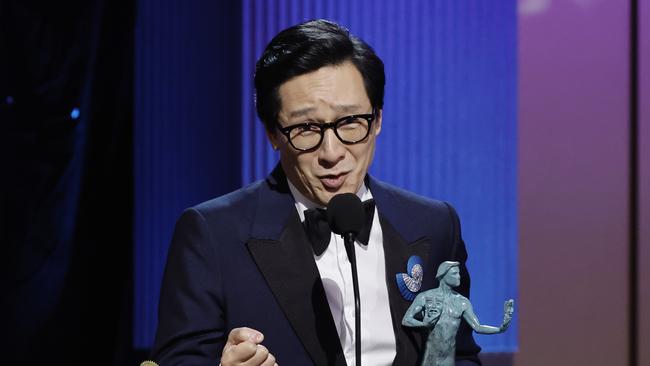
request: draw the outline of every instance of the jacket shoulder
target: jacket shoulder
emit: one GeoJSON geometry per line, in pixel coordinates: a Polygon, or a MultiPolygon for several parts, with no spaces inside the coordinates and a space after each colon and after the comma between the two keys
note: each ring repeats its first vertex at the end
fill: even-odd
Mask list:
{"type": "Polygon", "coordinates": [[[376,199],[378,209],[408,242],[413,241],[423,236],[434,238],[447,237],[451,239],[455,234],[458,220],[454,209],[446,202],[426,197],[371,178],[369,183],[372,194],[376,199]]]}
{"type": "Polygon", "coordinates": [[[233,231],[237,231],[246,232],[252,222],[260,189],[264,181],[258,181],[234,191],[198,204],[185,210],[185,214],[189,211],[193,211],[199,214],[203,219],[209,228],[213,230],[220,228],[226,228],[233,231]]]}
{"type": "Polygon", "coordinates": [[[403,208],[413,212],[437,214],[447,214],[453,209],[448,202],[443,201],[426,197],[404,189],[375,179],[373,182],[373,186],[383,191],[383,193],[389,196],[403,208]]]}
{"type": "Polygon", "coordinates": [[[216,197],[198,204],[190,208],[191,209],[195,210],[204,215],[208,215],[216,212],[240,208],[244,208],[250,204],[251,199],[255,198],[260,187],[263,181],[257,181],[246,186],[218,197],[216,197]]]}

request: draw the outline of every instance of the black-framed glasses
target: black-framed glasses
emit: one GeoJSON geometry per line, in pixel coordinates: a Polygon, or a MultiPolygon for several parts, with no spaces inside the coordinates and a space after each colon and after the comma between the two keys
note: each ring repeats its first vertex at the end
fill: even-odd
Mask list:
{"type": "Polygon", "coordinates": [[[374,109],[372,114],[357,114],[342,117],[332,122],[319,123],[317,122],[308,122],[296,124],[286,127],[282,127],[278,124],[280,132],[286,136],[291,146],[296,149],[302,151],[307,151],[315,149],[321,145],[326,129],[332,129],[339,140],[343,143],[349,145],[361,142],[368,137],[372,124],[375,119],[374,109]]]}

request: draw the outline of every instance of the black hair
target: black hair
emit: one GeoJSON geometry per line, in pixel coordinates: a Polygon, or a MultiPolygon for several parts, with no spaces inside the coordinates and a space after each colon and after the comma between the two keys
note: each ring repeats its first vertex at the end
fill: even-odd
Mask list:
{"type": "Polygon", "coordinates": [[[281,103],[278,93],[279,86],[293,77],[315,71],[322,67],[332,65],[338,65],[346,61],[351,61],[362,75],[366,91],[374,111],[383,108],[385,77],[383,63],[370,46],[362,40],[354,36],[345,28],[328,20],[318,19],[295,25],[280,32],[270,41],[256,65],[255,76],[256,102],[257,113],[268,131],[274,131],[281,103]]]}

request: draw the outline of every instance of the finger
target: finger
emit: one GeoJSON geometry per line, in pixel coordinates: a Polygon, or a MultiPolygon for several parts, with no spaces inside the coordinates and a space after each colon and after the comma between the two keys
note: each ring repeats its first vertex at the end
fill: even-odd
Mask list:
{"type": "Polygon", "coordinates": [[[253,343],[249,341],[245,341],[240,343],[236,345],[233,345],[224,350],[221,360],[222,366],[234,365],[238,365],[249,360],[254,357],[258,349],[258,345],[253,343]]]}
{"type": "Polygon", "coordinates": [[[241,328],[236,328],[231,331],[228,336],[227,344],[235,345],[243,342],[248,341],[257,344],[261,343],[264,337],[262,333],[254,329],[246,327],[239,327],[241,328]]]}
{"type": "Polygon", "coordinates": [[[265,346],[261,345],[256,345],[256,350],[253,356],[241,365],[244,366],[257,366],[261,365],[265,361],[269,354],[268,350],[265,346]]]}
{"type": "Polygon", "coordinates": [[[277,365],[275,357],[270,353],[269,353],[266,359],[262,364],[261,366],[272,366],[277,365]]]}

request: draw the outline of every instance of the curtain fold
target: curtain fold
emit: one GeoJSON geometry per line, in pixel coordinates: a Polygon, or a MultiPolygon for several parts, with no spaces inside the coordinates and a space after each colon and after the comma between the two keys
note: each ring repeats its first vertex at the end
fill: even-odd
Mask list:
{"type": "Polygon", "coordinates": [[[7,364],[78,364],[85,361],[107,365],[125,364],[119,356],[129,345],[130,314],[132,201],[132,71],[134,8],[129,2],[79,1],[52,2],[7,0],[0,3],[0,97],[0,112],[3,165],[2,236],[2,294],[0,302],[4,319],[0,353],[7,364]]]}

